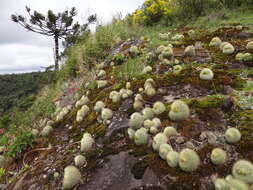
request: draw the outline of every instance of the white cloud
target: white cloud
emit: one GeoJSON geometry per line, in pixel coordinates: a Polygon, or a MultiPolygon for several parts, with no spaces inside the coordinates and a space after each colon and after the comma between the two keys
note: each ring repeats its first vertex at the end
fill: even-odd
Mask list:
{"type": "Polygon", "coordinates": [[[97,13],[100,19],[102,17],[104,24],[110,21],[113,15],[121,12],[123,16],[130,12],[132,12],[140,6],[145,0],[130,0],[126,1],[120,0],[95,0],[91,1],[85,0],[0,0],[0,50],[1,54],[0,59],[0,73],[11,73],[24,72],[37,71],[41,69],[40,67],[54,64],[53,55],[53,40],[45,36],[25,31],[25,29],[11,21],[10,16],[12,13],[24,14],[26,5],[35,10],[45,13],[50,9],[57,12],[61,12],[67,8],[76,7],[78,12],[78,20],[84,22],[88,15],[95,13],[97,13]]]}

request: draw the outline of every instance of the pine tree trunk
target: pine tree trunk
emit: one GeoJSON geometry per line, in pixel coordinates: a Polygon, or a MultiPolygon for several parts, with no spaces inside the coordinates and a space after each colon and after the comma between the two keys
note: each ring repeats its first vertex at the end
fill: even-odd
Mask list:
{"type": "Polygon", "coordinates": [[[59,69],[59,40],[58,36],[56,36],[54,37],[55,43],[55,70],[58,71],[59,69]]]}

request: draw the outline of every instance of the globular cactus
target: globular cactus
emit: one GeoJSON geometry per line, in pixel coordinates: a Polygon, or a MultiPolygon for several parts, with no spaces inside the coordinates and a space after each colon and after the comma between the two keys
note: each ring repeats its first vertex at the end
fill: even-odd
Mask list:
{"type": "Polygon", "coordinates": [[[214,74],[212,70],[208,68],[203,68],[205,69],[202,69],[199,76],[201,80],[212,80],[214,76],[214,74]]]}
{"type": "Polygon", "coordinates": [[[227,155],[225,151],[219,148],[216,148],[212,150],[211,156],[211,160],[213,164],[218,165],[224,164],[226,161],[227,155]]]}
{"type": "Polygon", "coordinates": [[[79,107],[85,105],[90,101],[88,97],[86,96],[82,96],[80,100],[76,102],[75,107],[79,107]]]}
{"type": "Polygon", "coordinates": [[[133,104],[133,106],[134,110],[139,111],[143,108],[143,104],[142,101],[136,100],[133,104]]]}
{"type": "Polygon", "coordinates": [[[222,42],[220,38],[218,37],[214,37],[213,39],[212,37],[211,43],[210,41],[209,46],[220,46],[220,45],[222,42]]]}
{"type": "Polygon", "coordinates": [[[219,47],[221,51],[222,49],[223,51],[223,47],[226,45],[229,45],[231,43],[227,42],[222,42],[219,47]]]}
{"type": "Polygon", "coordinates": [[[179,158],[179,153],[175,151],[172,151],[168,152],[168,153],[166,157],[167,164],[171,167],[174,168],[178,166],[179,158]]]}
{"type": "Polygon", "coordinates": [[[159,131],[157,127],[153,126],[152,127],[151,126],[149,130],[151,134],[157,134],[159,131]]]}
{"type": "Polygon", "coordinates": [[[248,185],[244,182],[240,180],[236,179],[232,179],[228,181],[228,182],[230,189],[228,190],[250,190],[248,185]]]}
{"type": "Polygon", "coordinates": [[[135,132],[132,128],[128,128],[127,132],[129,137],[129,139],[133,140],[134,138],[135,132]]]}
{"type": "Polygon", "coordinates": [[[149,119],[153,119],[154,117],[154,112],[152,108],[147,107],[143,109],[142,112],[144,119],[145,120],[149,119]]]}
{"type": "Polygon", "coordinates": [[[219,178],[215,179],[214,182],[215,190],[230,190],[230,188],[228,183],[225,179],[219,178]]]}
{"type": "Polygon", "coordinates": [[[79,122],[83,121],[83,118],[86,117],[90,110],[88,106],[87,105],[83,105],[80,110],[78,110],[76,117],[76,121],[79,122]]]}
{"type": "Polygon", "coordinates": [[[158,118],[153,118],[152,121],[154,123],[154,127],[159,128],[161,125],[161,120],[158,118]]]}
{"type": "Polygon", "coordinates": [[[250,162],[246,160],[240,160],[238,161],[234,164],[232,169],[232,173],[235,178],[243,181],[247,183],[253,183],[253,164],[250,162]]]}
{"type": "Polygon", "coordinates": [[[76,167],[72,166],[67,166],[64,170],[63,187],[64,190],[66,189],[70,189],[74,187],[76,185],[81,181],[81,174],[80,172],[76,167]]]}
{"type": "Polygon", "coordinates": [[[156,102],[153,106],[153,112],[157,115],[158,115],[164,112],[166,109],[165,105],[161,102],[157,101],[159,102],[156,102]]]}
{"type": "Polygon", "coordinates": [[[241,137],[241,134],[239,130],[235,128],[230,128],[226,130],[225,134],[225,138],[228,143],[238,143],[236,142],[240,141],[241,137]]]}
{"type": "Polygon", "coordinates": [[[177,100],[173,102],[171,106],[171,109],[169,113],[169,118],[173,121],[181,121],[185,120],[189,117],[190,113],[190,111],[188,105],[184,102],[180,100],[177,100]]]}
{"type": "Polygon", "coordinates": [[[253,50],[253,41],[251,41],[247,43],[246,48],[246,49],[251,50],[253,50]]]}
{"type": "Polygon", "coordinates": [[[184,35],[182,34],[178,34],[174,35],[171,39],[173,41],[180,41],[184,39],[184,35]]]}
{"type": "Polygon", "coordinates": [[[159,156],[164,160],[166,160],[167,154],[171,151],[173,150],[171,146],[172,145],[166,144],[161,144],[159,148],[159,156]]]}
{"type": "Polygon", "coordinates": [[[234,53],[235,49],[233,45],[229,43],[230,44],[227,44],[223,47],[222,52],[227,55],[229,55],[233,53],[234,53]]]}
{"type": "Polygon", "coordinates": [[[101,113],[101,116],[103,120],[110,120],[112,118],[113,114],[112,110],[111,110],[108,108],[104,108],[101,113]]]}
{"type": "Polygon", "coordinates": [[[152,67],[151,66],[148,66],[144,67],[144,68],[142,72],[144,73],[142,74],[146,74],[152,72],[152,67]]]}
{"type": "Polygon", "coordinates": [[[101,112],[104,107],[105,109],[105,105],[103,101],[97,101],[94,107],[94,110],[99,113],[100,112],[101,112]]]}
{"type": "Polygon", "coordinates": [[[96,81],[97,85],[98,88],[103,88],[108,85],[108,81],[106,80],[98,80],[96,81]]]}
{"type": "Polygon", "coordinates": [[[144,121],[144,119],[143,115],[142,115],[138,112],[136,112],[132,114],[128,123],[128,126],[135,130],[139,128],[140,128],[144,121]]]}
{"type": "Polygon", "coordinates": [[[49,136],[49,135],[53,130],[52,126],[46,125],[48,126],[45,126],[41,132],[41,136],[45,137],[48,136],[49,136]]]}
{"type": "Polygon", "coordinates": [[[152,97],[155,96],[156,92],[155,88],[151,87],[147,87],[146,89],[145,87],[145,93],[148,97],[152,97]]]}
{"type": "Polygon", "coordinates": [[[82,167],[86,162],[86,158],[82,155],[77,155],[74,159],[75,165],[78,167],[82,167]]]}
{"type": "Polygon", "coordinates": [[[196,55],[196,51],[194,46],[192,45],[188,46],[187,46],[184,51],[184,55],[187,56],[188,56],[192,57],[196,55]]]}
{"type": "Polygon", "coordinates": [[[175,65],[173,68],[173,73],[177,75],[180,74],[180,73],[183,69],[184,68],[180,65],[175,65]]]}
{"type": "Polygon", "coordinates": [[[151,127],[155,126],[155,123],[151,120],[145,120],[144,122],[144,126],[146,129],[150,129],[151,127]]]}
{"type": "Polygon", "coordinates": [[[83,136],[83,138],[81,140],[81,152],[86,152],[84,153],[91,151],[93,146],[95,143],[95,141],[89,133],[85,133],[83,136]]]}
{"type": "Polygon", "coordinates": [[[152,146],[154,151],[159,151],[159,149],[162,144],[166,144],[168,140],[167,136],[166,135],[162,133],[159,133],[154,136],[152,146]]]}
{"type": "Polygon", "coordinates": [[[186,148],[182,150],[179,155],[179,165],[182,170],[188,172],[192,172],[196,170],[200,164],[200,159],[198,154],[193,150],[186,148]]]}
{"type": "Polygon", "coordinates": [[[131,84],[132,83],[128,82],[126,84],[126,89],[131,89],[131,84]]]}
{"type": "Polygon", "coordinates": [[[175,128],[170,126],[169,126],[165,128],[163,132],[165,134],[167,134],[165,135],[169,138],[171,136],[173,136],[177,135],[177,132],[175,128]]]}
{"type": "Polygon", "coordinates": [[[135,133],[134,137],[134,141],[137,146],[142,145],[143,145],[147,144],[148,140],[148,136],[147,129],[143,128],[138,129],[135,133]]]}

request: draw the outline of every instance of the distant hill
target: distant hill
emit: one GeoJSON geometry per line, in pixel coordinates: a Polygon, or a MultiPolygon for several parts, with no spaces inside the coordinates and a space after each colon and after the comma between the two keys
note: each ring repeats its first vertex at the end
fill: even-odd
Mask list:
{"type": "Polygon", "coordinates": [[[49,82],[49,76],[53,73],[49,72],[45,73],[46,72],[31,72],[33,73],[15,74],[10,74],[0,75],[0,115],[7,113],[14,107],[19,107],[20,109],[24,109],[28,107],[32,103],[36,96],[33,95],[36,94],[36,93],[41,87],[49,82]]]}

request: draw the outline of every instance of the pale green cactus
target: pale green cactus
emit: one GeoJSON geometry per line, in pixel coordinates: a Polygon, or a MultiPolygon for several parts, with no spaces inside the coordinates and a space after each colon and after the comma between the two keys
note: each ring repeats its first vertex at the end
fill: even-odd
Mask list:
{"type": "Polygon", "coordinates": [[[143,73],[144,74],[151,73],[152,71],[152,67],[150,66],[146,66],[145,68],[144,66],[143,73]]]}
{"type": "Polygon", "coordinates": [[[143,109],[142,112],[144,119],[145,120],[149,119],[153,119],[154,117],[154,112],[152,108],[147,107],[143,109]]]}
{"type": "Polygon", "coordinates": [[[154,126],[151,126],[149,130],[151,134],[155,135],[156,134],[159,132],[158,128],[154,126]]]}
{"type": "Polygon", "coordinates": [[[173,67],[173,73],[177,75],[180,74],[180,73],[183,69],[184,68],[180,65],[176,65],[174,66],[173,67]]]}
{"type": "Polygon", "coordinates": [[[162,52],[162,54],[161,52],[162,58],[169,58],[173,56],[173,49],[170,47],[165,47],[162,52]]]}
{"type": "Polygon", "coordinates": [[[243,62],[244,57],[244,53],[237,53],[236,57],[235,58],[236,60],[241,62],[242,60],[243,62]]]}
{"type": "Polygon", "coordinates": [[[188,31],[187,34],[191,37],[195,37],[196,33],[195,30],[192,29],[188,31]]]}
{"type": "Polygon", "coordinates": [[[165,128],[163,132],[168,138],[172,136],[178,135],[177,134],[177,132],[175,128],[170,126],[169,126],[165,128]]]}
{"type": "Polygon", "coordinates": [[[83,137],[81,141],[81,152],[85,152],[86,153],[92,150],[94,143],[95,145],[95,140],[90,136],[88,134],[84,136],[83,137]]]}
{"type": "Polygon", "coordinates": [[[232,179],[228,181],[230,189],[228,190],[250,190],[248,185],[244,182],[240,180],[236,179],[232,179]]]}
{"type": "Polygon", "coordinates": [[[147,129],[146,129],[142,127],[143,128],[138,129],[135,133],[134,137],[134,141],[137,146],[142,145],[143,145],[147,144],[148,140],[148,133],[147,129]]]}
{"type": "Polygon", "coordinates": [[[230,188],[228,183],[225,179],[219,178],[215,179],[214,182],[215,190],[230,190],[230,188]]]}
{"type": "Polygon", "coordinates": [[[159,156],[164,160],[166,160],[167,156],[168,153],[173,150],[171,146],[172,145],[170,145],[166,143],[167,144],[161,144],[159,148],[159,156]]]}
{"type": "Polygon", "coordinates": [[[232,173],[235,178],[243,181],[247,183],[253,183],[253,164],[250,162],[246,160],[240,160],[238,161],[234,164],[232,169],[232,173]]]}
{"type": "Polygon", "coordinates": [[[210,41],[209,46],[220,46],[220,45],[222,42],[220,38],[218,37],[214,37],[213,39],[212,37],[211,43],[210,41]]]}
{"type": "Polygon", "coordinates": [[[64,190],[67,189],[71,189],[81,181],[81,175],[80,171],[75,167],[73,166],[67,166],[64,170],[63,187],[64,190]]]}
{"type": "Polygon", "coordinates": [[[75,107],[79,107],[85,105],[90,101],[88,97],[86,96],[82,96],[80,100],[76,102],[75,107]]]}
{"type": "Polygon", "coordinates": [[[79,122],[83,121],[83,118],[86,117],[90,110],[88,106],[87,105],[83,105],[80,110],[78,110],[76,117],[76,121],[79,122]]]}
{"type": "Polygon", "coordinates": [[[137,46],[133,45],[132,45],[129,50],[130,52],[130,53],[134,54],[138,54],[139,52],[139,50],[137,46]]]}
{"type": "Polygon", "coordinates": [[[159,149],[162,144],[166,144],[168,140],[167,136],[166,135],[162,133],[159,133],[154,136],[152,146],[154,151],[159,151],[159,149]]]}
{"type": "Polygon", "coordinates": [[[187,46],[184,51],[184,55],[187,56],[188,56],[192,57],[196,55],[196,51],[194,46],[192,45],[188,46],[187,46]]]}
{"type": "Polygon", "coordinates": [[[48,136],[49,136],[49,135],[53,130],[52,126],[46,125],[48,126],[45,126],[41,132],[41,136],[45,137],[48,136]]]}
{"type": "Polygon", "coordinates": [[[219,47],[221,51],[222,51],[225,45],[229,45],[231,43],[227,42],[222,42],[219,47]]]}
{"type": "Polygon", "coordinates": [[[253,41],[251,41],[247,43],[246,48],[246,49],[251,50],[253,50],[253,41]]]}
{"type": "Polygon", "coordinates": [[[205,69],[202,69],[199,76],[201,80],[212,80],[214,76],[214,74],[212,70],[208,68],[203,68],[205,69]]]}
{"type": "Polygon", "coordinates": [[[36,129],[32,129],[32,131],[31,132],[33,136],[37,137],[39,135],[39,131],[36,129]]]}
{"type": "Polygon", "coordinates": [[[145,120],[144,122],[144,126],[146,129],[150,129],[151,127],[155,126],[155,123],[152,121],[148,119],[149,120],[145,120]]]}
{"type": "Polygon", "coordinates": [[[126,89],[131,89],[131,84],[132,83],[128,82],[126,84],[126,89]]]}
{"type": "Polygon", "coordinates": [[[229,55],[234,53],[235,49],[233,45],[231,44],[226,44],[223,48],[222,50],[223,54],[229,55]]]}
{"type": "Polygon", "coordinates": [[[105,109],[105,105],[103,101],[97,101],[94,107],[94,110],[99,113],[100,112],[101,112],[104,107],[105,109]]]}
{"type": "Polygon", "coordinates": [[[113,117],[113,113],[111,109],[107,108],[104,108],[101,113],[101,116],[103,120],[109,120],[113,117]]]}
{"type": "Polygon", "coordinates": [[[129,139],[134,140],[135,131],[131,128],[128,128],[127,132],[129,137],[129,139]]]}
{"type": "Polygon", "coordinates": [[[107,86],[108,85],[108,81],[106,80],[97,80],[96,82],[97,84],[98,89],[99,88],[103,88],[107,86]]]}
{"type": "Polygon", "coordinates": [[[78,155],[74,158],[75,166],[80,167],[84,166],[84,165],[86,162],[86,158],[82,155],[78,155]]]}
{"type": "Polygon", "coordinates": [[[156,92],[156,91],[153,87],[149,87],[145,89],[145,92],[147,96],[151,97],[155,96],[156,92]]]}
{"type": "Polygon", "coordinates": [[[184,39],[184,35],[182,34],[178,34],[174,35],[171,39],[171,40],[176,41],[180,41],[184,39]]]}
{"type": "Polygon", "coordinates": [[[144,119],[143,115],[142,115],[138,112],[136,112],[132,114],[128,123],[128,126],[135,130],[140,128],[144,121],[144,119]]]}
{"type": "Polygon", "coordinates": [[[193,150],[186,148],[182,150],[179,155],[179,165],[182,170],[188,172],[192,172],[196,170],[200,164],[200,159],[197,153],[193,150]]]}
{"type": "Polygon", "coordinates": [[[158,128],[161,126],[161,120],[158,118],[153,118],[152,121],[153,122],[155,127],[158,128]]]}
{"type": "Polygon", "coordinates": [[[221,165],[225,163],[227,158],[227,155],[225,151],[219,148],[216,148],[212,150],[211,155],[211,160],[213,164],[217,165],[221,165]]]}
{"type": "Polygon", "coordinates": [[[140,101],[138,100],[134,102],[133,107],[136,111],[138,111],[142,110],[143,106],[143,103],[140,101]]]}
{"type": "Polygon", "coordinates": [[[166,109],[165,105],[161,102],[157,101],[159,102],[156,102],[153,106],[153,112],[157,115],[162,114],[166,109]]]}
{"type": "Polygon", "coordinates": [[[156,50],[157,55],[158,54],[162,53],[162,52],[165,48],[165,46],[164,45],[160,45],[156,50]]]}
{"type": "Polygon", "coordinates": [[[236,142],[240,141],[241,137],[241,134],[239,130],[235,128],[230,128],[226,130],[225,134],[225,138],[228,143],[238,143],[236,142]]]}
{"type": "Polygon", "coordinates": [[[106,75],[106,72],[103,70],[99,70],[98,74],[97,72],[97,77],[102,78],[106,75]]]}
{"type": "Polygon", "coordinates": [[[166,157],[167,164],[171,167],[174,168],[178,166],[179,158],[179,153],[175,151],[172,151],[168,152],[168,153],[166,157]]]}
{"type": "Polygon", "coordinates": [[[172,103],[171,108],[171,109],[169,113],[169,118],[173,121],[181,121],[185,120],[189,117],[190,113],[190,111],[188,105],[184,102],[180,100],[176,100],[172,103]]]}

